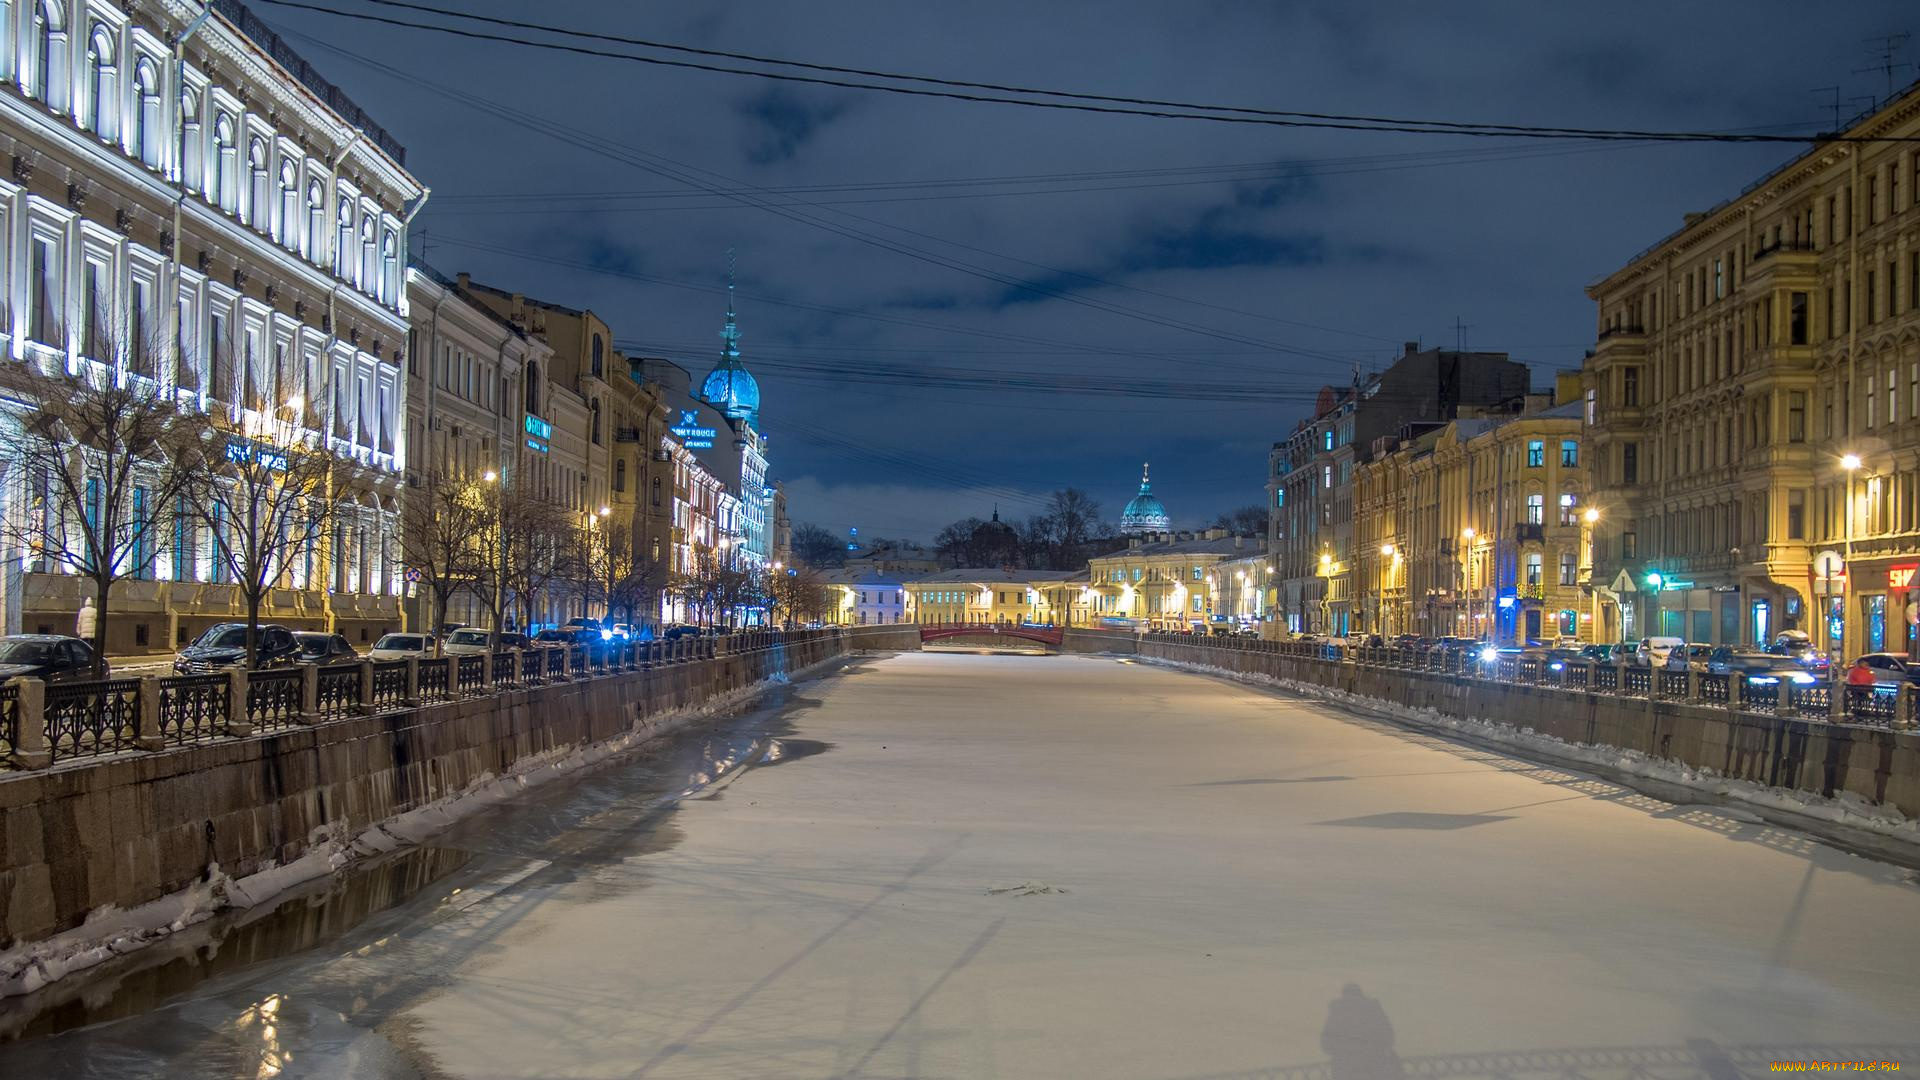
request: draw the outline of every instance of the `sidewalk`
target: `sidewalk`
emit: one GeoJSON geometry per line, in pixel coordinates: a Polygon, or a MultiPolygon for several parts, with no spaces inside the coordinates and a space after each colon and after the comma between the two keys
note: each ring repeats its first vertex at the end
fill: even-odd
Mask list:
{"type": "Polygon", "coordinates": [[[171,674],[175,652],[110,655],[107,657],[113,677],[134,677],[153,674],[171,674]]]}

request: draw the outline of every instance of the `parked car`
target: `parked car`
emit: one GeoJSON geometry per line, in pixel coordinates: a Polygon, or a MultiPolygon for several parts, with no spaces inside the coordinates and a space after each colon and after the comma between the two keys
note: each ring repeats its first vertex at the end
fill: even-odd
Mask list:
{"type": "Polygon", "coordinates": [[[376,661],[388,661],[427,657],[432,651],[434,639],[429,635],[422,633],[390,633],[377,640],[368,654],[369,659],[376,661]]]}
{"type": "Polygon", "coordinates": [[[1903,655],[1894,653],[1868,653],[1857,658],[1856,663],[1864,662],[1873,672],[1876,687],[1896,689],[1902,682],[1920,685],[1920,666],[1903,655]]]}
{"type": "Polygon", "coordinates": [[[1818,681],[1816,677],[1790,658],[1758,649],[1742,649],[1728,646],[1712,649],[1706,662],[1706,671],[1710,673],[1738,676],[1758,685],[1773,685],[1786,680],[1804,685],[1818,681]]]}
{"type": "Polygon", "coordinates": [[[293,634],[297,648],[295,662],[320,665],[346,662],[358,659],[357,650],[341,635],[315,631],[300,631],[293,634]]]}
{"type": "Polygon", "coordinates": [[[447,655],[470,655],[491,653],[496,650],[498,635],[486,630],[468,627],[453,631],[445,639],[442,646],[442,652],[447,655]]]}
{"type": "Polygon", "coordinates": [[[1714,647],[1709,644],[1689,643],[1683,646],[1677,645],[1670,648],[1661,666],[1668,670],[1677,671],[1693,670],[1705,672],[1707,659],[1714,647]]]}
{"type": "Polygon", "coordinates": [[[1616,655],[1626,658],[1629,651],[1627,646],[1601,643],[1582,645],[1578,650],[1581,662],[1600,664],[1612,664],[1616,655]]]}
{"type": "Polygon", "coordinates": [[[1766,651],[1775,655],[1788,657],[1819,676],[1826,677],[1831,673],[1831,658],[1814,648],[1811,638],[1803,631],[1793,630],[1780,632],[1766,651]]]}
{"type": "Polygon", "coordinates": [[[1571,665],[1581,665],[1588,662],[1580,648],[1561,645],[1557,645],[1540,652],[1540,658],[1548,670],[1561,671],[1571,665]]]}
{"type": "Polygon", "coordinates": [[[514,632],[500,632],[495,635],[497,648],[504,651],[518,651],[528,649],[532,647],[531,639],[525,634],[514,632]]]}
{"type": "Polygon", "coordinates": [[[1664,636],[1649,636],[1641,639],[1636,648],[1633,659],[1636,664],[1648,666],[1660,666],[1665,664],[1672,649],[1686,644],[1683,638],[1664,636]]]}
{"type": "Polygon", "coordinates": [[[77,638],[58,635],[14,634],[0,637],[0,682],[20,676],[37,678],[50,682],[101,680],[110,678],[110,666],[105,658],[95,653],[90,643],[77,638]]]}
{"type": "Polygon", "coordinates": [[[587,617],[576,617],[563,624],[563,629],[590,630],[599,635],[605,629],[599,619],[587,617]]]}
{"type": "Polygon", "coordinates": [[[698,637],[702,635],[702,630],[699,626],[691,624],[676,624],[665,629],[661,636],[663,640],[676,640],[682,637],[698,637]]]}
{"type": "MultiPolygon", "coordinates": [[[[246,664],[246,642],[247,626],[243,623],[222,623],[209,628],[196,641],[178,652],[173,667],[180,674],[202,674],[246,664]]],[[[300,650],[292,630],[277,624],[268,624],[257,627],[255,661],[256,668],[281,667],[295,662],[300,650]]]]}

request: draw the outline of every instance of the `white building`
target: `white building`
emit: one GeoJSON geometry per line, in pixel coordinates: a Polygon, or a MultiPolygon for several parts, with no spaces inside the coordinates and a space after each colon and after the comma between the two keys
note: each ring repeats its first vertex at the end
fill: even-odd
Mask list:
{"type": "MultiPolygon", "coordinates": [[[[266,617],[301,626],[331,626],[360,642],[398,625],[401,578],[390,542],[405,446],[401,357],[407,326],[402,274],[407,220],[426,193],[405,167],[405,150],[236,0],[218,0],[177,51],[171,46],[202,9],[183,0],[22,0],[0,3],[0,74],[15,90],[0,94],[0,147],[12,164],[0,181],[1,352],[6,361],[72,374],[109,365],[118,379],[152,379],[222,432],[256,431],[297,398],[298,422],[371,477],[365,489],[335,513],[336,528],[289,563],[266,617]],[[107,357],[99,344],[105,337],[142,345],[107,357]]],[[[239,611],[235,591],[221,580],[206,536],[183,534],[166,554],[154,553],[117,592],[109,622],[112,651],[161,650],[239,611]]],[[[7,629],[71,630],[78,581],[10,554],[4,584],[7,629]]],[[[16,477],[4,513],[20,511],[16,477]]]]}

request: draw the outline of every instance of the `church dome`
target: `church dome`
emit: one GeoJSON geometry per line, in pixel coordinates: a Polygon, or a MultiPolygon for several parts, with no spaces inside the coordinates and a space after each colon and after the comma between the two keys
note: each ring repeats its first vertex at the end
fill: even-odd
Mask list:
{"type": "Polygon", "coordinates": [[[700,393],[701,399],[714,406],[730,419],[745,420],[750,426],[757,427],[761,401],[760,391],[757,382],[741,363],[733,293],[734,287],[730,254],[727,314],[722,334],[723,348],[720,363],[704,378],[700,393]]]}
{"type": "Polygon", "coordinates": [[[1124,534],[1136,535],[1169,531],[1171,524],[1171,519],[1163,503],[1152,493],[1146,466],[1143,466],[1143,472],[1139,493],[1125,505],[1121,518],[1120,530],[1124,534]]]}

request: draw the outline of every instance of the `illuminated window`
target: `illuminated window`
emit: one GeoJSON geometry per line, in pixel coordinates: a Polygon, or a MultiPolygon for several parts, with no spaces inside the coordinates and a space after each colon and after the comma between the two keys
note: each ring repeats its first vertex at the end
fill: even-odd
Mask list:
{"type": "Polygon", "coordinates": [[[1544,440],[1529,440],[1526,449],[1527,466],[1531,468],[1537,468],[1544,466],[1544,440]]]}

